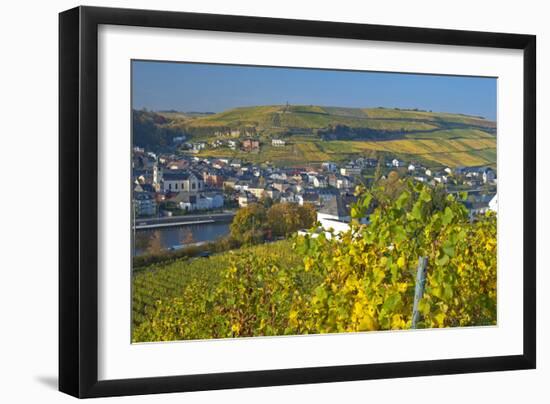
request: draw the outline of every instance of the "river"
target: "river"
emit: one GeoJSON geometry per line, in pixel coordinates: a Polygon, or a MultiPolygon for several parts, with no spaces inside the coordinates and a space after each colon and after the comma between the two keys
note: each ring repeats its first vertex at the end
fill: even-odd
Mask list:
{"type": "Polygon", "coordinates": [[[136,231],[135,252],[136,256],[142,255],[152,249],[157,251],[160,249],[167,250],[187,244],[209,241],[213,241],[228,234],[230,222],[215,222],[217,223],[198,224],[152,229],[142,229],[136,231]]]}

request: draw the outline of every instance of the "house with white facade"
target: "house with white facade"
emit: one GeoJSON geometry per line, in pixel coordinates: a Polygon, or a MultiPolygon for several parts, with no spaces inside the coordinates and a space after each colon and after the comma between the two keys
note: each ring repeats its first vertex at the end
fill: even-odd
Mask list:
{"type": "Polygon", "coordinates": [[[224,204],[224,199],[223,194],[217,192],[199,193],[190,192],[184,191],[185,192],[180,192],[169,200],[176,204],[178,208],[189,212],[199,210],[209,210],[222,208],[224,204]]]}
{"type": "Polygon", "coordinates": [[[286,141],[281,139],[272,139],[272,146],[278,147],[282,147],[286,145],[286,141]]]}
{"type": "Polygon", "coordinates": [[[340,233],[349,230],[349,224],[351,220],[350,212],[345,203],[342,197],[338,196],[329,200],[321,207],[317,213],[317,220],[323,229],[327,231],[332,229],[336,233],[340,233]]]}
{"type": "Polygon", "coordinates": [[[202,193],[198,195],[196,203],[196,210],[206,210],[219,209],[223,207],[224,203],[224,199],[222,194],[216,193],[202,193]]]}
{"type": "Polygon", "coordinates": [[[197,153],[206,148],[206,143],[204,142],[197,142],[199,143],[194,143],[192,146],[192,152],[197,153]]]}
{"type": "Polygon", "coordinates": [[[349,179],[350,178],[343,176],[339,176],[341,177],[337,177],[335,183],[335,187],[338,189],[346,189],[350,188],[353,184],[349,179]]]}
{"type": "MultiPolygon", "coordinates": [[[[350,213],[351,209],[351,205],[355,202],[355,198],[351,196],[339,195],[334,198],[324,203],[317,213],[317,220],[320,224],[320,227],[316,233],[324,232],[326,237],[330,238],[333,234],[338,234],[346,232],[350,229],[350,224],[352,219],[350,213]]],[[[366,217],[359,220],[363,225],[369,223],[366,217]]]]}
{"type": "Polygon", "coordinates": [[[340,169],[340,174],[344,176],[357,176],[361,174],[361,169],[360,167],[352,166],[345,166],[340,169]]]}
{"type": "Polygon", "coordinates": [[[324,177],[318,176],[314,176],[312,180],[313,186],[316,188],[323,188],[327,187],[328,184],[326,179],[324,177]]]}

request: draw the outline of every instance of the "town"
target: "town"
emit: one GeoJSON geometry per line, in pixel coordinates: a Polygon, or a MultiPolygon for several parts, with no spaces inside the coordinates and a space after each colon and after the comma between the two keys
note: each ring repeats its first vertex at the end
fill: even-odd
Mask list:
{"type": "MultiPolygon", "coordinates": [[[[134,212],[136,220],[148,218],[173,218],[168,223],[176,226],[186,222],[185,217],[191,215],[196,218],[201,214],[210,217],[215,213],[231,213],[257,202],[311,204],[316,208],[318,221],[323,228],[344,231],[350,220],[350,205],[355,201],[354,190],[358,184],[370,185],[376,176],[383,178],[394,173],[400,177],[432,185],[443,184],[449,193],[467,192],[467,198],[464,202],[472,217],[490,210],[497,211],[496,185],[497,181],[495,169],[487,166],[469,167],[443,167],[438,169],[391,156],[376,158],[359,157],[342,163],[326,162],[301,166],[283,167],[267,163],[255,164],[235,158],[199,157],[197,152],[206,148],[228,148],[256,154],[262,146],[260,139],[246,138],[241,141],[234,139],[227,141],[217,140],[211,143],[185,143],[185,137],[177,137],[168,153],[156,153],[136,146],[132,150],[132,172],[134,212]],[[181,221],[175,218],[182,217],[181,221]]],[[[272,145],[276,147],[287,147],[285,140],[271,139],[272,145]]]]}

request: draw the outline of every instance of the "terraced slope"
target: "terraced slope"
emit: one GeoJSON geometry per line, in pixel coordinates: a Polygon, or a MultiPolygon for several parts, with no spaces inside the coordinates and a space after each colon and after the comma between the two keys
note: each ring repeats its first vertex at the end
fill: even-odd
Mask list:
{"type": "Polygon", "coordinates": [[[423,111],[376,108],[367,109],[335,107],[274,105],[276,106],[258,106],[237,108],[211,115],[186,120],[185,124],[188,128],[213,127],[228,127],[232,128],[247,127],[254,127],[258,132],[276,129],[323,129],[343,125],[353,128],[371,129],[375,131],[396,132],[404,132],[425,131],[465,126],[484,129],[491,131],[495,129],[495,123],[479,117],[474,117],[457,114],[437,113],[423,111]]]}
{"type": "MultiPolygon", "coordinates": [[[[233,157],[256,163],[270,162],[279,165],[294,165],[316,163],[327,161],[344,161],[362,156],[376,156],[397,157],[436,166],[472,166],[496,164],[496,123],[476,116],[415,110],[407,110],[380,108],[356,108],[292,105],[273,105],[236,108],[223,112],[212,114],[167,112],[149,113],[151,121],[156,123],[160,133],[185,133],[191,141],[211,141],[217,139],[254,137],[260,139],[262,149],[256,154],[222,147],[204,149],[199,155],[207,157],[233,157]],[[271,138],[282,137],[288,144],[283,147],[271,147],[271,138]]],[[[134,120],[134,133],[137,124],[134,120]]]]}

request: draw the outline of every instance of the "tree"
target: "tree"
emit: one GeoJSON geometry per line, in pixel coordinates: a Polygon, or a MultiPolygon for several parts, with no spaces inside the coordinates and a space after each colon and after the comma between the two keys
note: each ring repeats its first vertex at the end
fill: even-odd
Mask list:
{"type": "Polygon", "coordinates": [[[300,229],[308,229],[312,227],[317,221],[317,212],[315,206],[311,203],[303,203],[305,204],[299,207],[298,212],[300,216],[300,229]]]}
{"type": "Polygon", "coordinates": [[[268,211],[267,214],[268,225],[272,232],[272,235],[276,237],[285,236],[290,233],[293,229],[297,228],[299,224],[299,216],[294,204],[282,203],[273,205],[268,211]]]}
{"type": "Polygon", "coordinates": [[[238,210],[230,226],[230,234],[231,238],[242,244],[254,244],[260,242],[264,239],[266,231],[266,223],[267,219],[266,210],[262,204],[255,203],[238,210]]]}
{"type": "Polygon", "coordinates": [[[272,206],[267,212],[268,227],[271,229],[273,236],[283,236],[285,237],[301,229],[310,228],[315,223],[316,217],[316,212],[314,208],[310,203],[303,206],[297,204],[287,203],[279,203],[272,206]]]}
{"type": "Polygon", "coordinates": [[[170,126],[168,120],[164,117],[153,112],[149,112],[146,110],[133,110],[132,113],[133,137],[134,145],[153,150],[157,150],[168,145],[172,144],[172,139],[177,136],[181,136],[184,132],[179,128],[170,126]]]}

